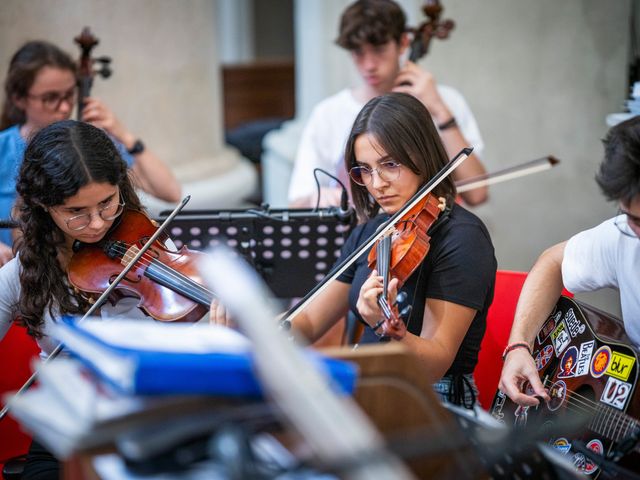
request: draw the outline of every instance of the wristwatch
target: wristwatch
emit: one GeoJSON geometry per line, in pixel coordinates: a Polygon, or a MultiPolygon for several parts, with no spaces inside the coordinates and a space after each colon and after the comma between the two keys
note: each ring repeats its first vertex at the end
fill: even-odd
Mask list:
{"type": "Polygon", "coordinates": [[[143,142],[139,139],[136,139],[136,140],[131,148],[127,150],[129,154],[134,155],[140,154],[141,153],[145,150],[145,146],[143,142]]]}

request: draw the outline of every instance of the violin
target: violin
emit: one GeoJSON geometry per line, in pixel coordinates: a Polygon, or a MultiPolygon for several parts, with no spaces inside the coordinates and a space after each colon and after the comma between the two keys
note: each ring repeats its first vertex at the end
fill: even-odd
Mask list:
{"type": "Polygon", "coordinates": [[[90,92],[93,84],[93,80],[96,74],[100,75],[103,78],[108,78],[112,73],[110,66],[111,58],[104,56],[96,58],[91,58],[91,52],[95,46],[100,42],[91,32],[89,27],[85,27],[80,34],[73,39],[79,46],[81,50],[81,54],[79,60],[77,81],[78,87],[77,121],[82,121],[82,111],[84,107],[84,99],[90,96],[90,92]],[[96,70],[93,65],[97,62],[100,64],[100,68],[96,70]]]}
{"type": "Polygon", "coordinates": [[[402,286],[426,257],[430,248],[430,237],[427,232],[446,208],[446,200],[429,193],[397,220],[393,229],[388,230],[377,242],[374,248],[370,250],[368,257],[368,265],[370,269],[376,269],[383,278],[383,292],[378,298],[378,303],[385,319],[375,330],[382,327],[384,336],[400,339],[404,336],[406,328],[402,320],[411,310],[412,306],[407,306],[402,312],[398,313],[397,304],[404,295],[400,293],[395,305],[391,306],[388,300],[388,285],[392,277],[398,279],[398,289],[402,286]]]}
{"type": "MultiPolygon", "coordinates": [[[[138,306],[153,318],[160,321],[177,321],[194,322],[206,314],[214,297],[213,293],[202,285],[197,266],[198,260],[206,255],[201,252],[192,251],[184,246],[177,251],[169,249],[162,241],[157,239],[115,289],[117,294],[111,299],[114,303],[125,297],[136,297],[140,299],[138,306]]],[[[93,244],[85,244],[78,242],[74,245],[74,253],[68,265],[68,278],[73,287],[91,299],[105,291],[156,230],[156,226],[152,220],[143,213],[127,208],[111,229],[100,242],[93,244]]]]}
{"type": "Polygon", "coordinates": [[[431,45],[431,41],[434,36],[439,39],[446,39],[455,26],[455,23],[450,19],[440,20],[440,18],[443,8],[438,0],[426,0],[422,8],[423,12],[428,19],[417,27],[408,29],[409,32],[413,34],[413,38],[410,45],[409,61],[416,62],[427,54],[431,45]]]}

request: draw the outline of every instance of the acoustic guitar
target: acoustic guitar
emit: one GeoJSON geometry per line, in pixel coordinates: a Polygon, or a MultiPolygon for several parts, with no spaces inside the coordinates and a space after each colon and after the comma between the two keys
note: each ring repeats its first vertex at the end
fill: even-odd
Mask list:
{"type": "MultiPolygon", "coordinates": [[[[590,306],[563,296],[536,336],[533,355],[541,380],[552,400],[534,407],[522,407],[512,402],[501,390],[496,393],[491,410],[492,417],[505,424],[520,428],[528,425],[545,430],[554,431],[547,438],[548,443],[571,461],[579,472],[596,478],[602,473],[598,463],[579,451],[579,444],[609,460],[619,456],[619,465],[634,471],[638,470],[638,449],[636,443],[640,430],[640,405],[636,393],[639,372],[637,351],[632,347],[633,343],[625,333],[622,321],[590,306]],[[568,414],[572,419],[579,415],[584,416],[586,426],[577,433],[558,436],[558,427],[568,414]]],[[[531,393],[531,388],[526,382],[522,391],[531,393]]]]}

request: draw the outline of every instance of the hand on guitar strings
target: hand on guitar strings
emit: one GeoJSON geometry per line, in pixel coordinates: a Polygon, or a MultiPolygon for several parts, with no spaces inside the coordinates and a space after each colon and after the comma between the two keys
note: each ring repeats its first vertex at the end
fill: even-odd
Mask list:
{"type": "Polygon", "coordinates": [[[505,393],[510,399],[519,405],[526,406],[536,406],[540,404],[540,399],[546,401],[550,401],[550,396],[543,386],[538,374],[533,357],[529,353],[525,348],[519,348],[509,351],[506,357],[499,384],[499,389],[505,393]],[[528,390],[532,390],[531,394],[523,393],[523,387],[528,380],[530,386],[528,390]]]}

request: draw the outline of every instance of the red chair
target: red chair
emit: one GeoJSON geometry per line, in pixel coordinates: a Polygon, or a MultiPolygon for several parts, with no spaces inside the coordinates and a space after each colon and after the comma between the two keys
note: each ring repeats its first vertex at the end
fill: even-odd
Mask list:
{"type": "Polygon", "coordinates": [[[488,311],[486,332],[482,341],[477,365],[474,372],[474,377],[479,393],[479,405],[486,410],[490,408],[498,386],[502,365],[501,357],[508,340],[514,316],[517,303],[527,272],[522,272],[498,270],[496,274],[496,278],[493,302],[488,311]]]}
{"type": "MultiPolygon", "coordinates": [[[[0,395],[20,388],[31,375],[30,361],[39,354],[39,347],[33,338],[27,335],[25,328],[14,325],[9,330],[0,343],[0,365],[4,366],[0,381],[0,395]]],[[[9,415],[0,420],[0,471],[8,459],[26,454],[31,441],[30,437],[21,430],[19,426],[9,415]]]]}
{"type": "MultiPolygon", "coordinates": [[[[478,401],[483,409],[489,410],[497,390],[502,368],[502,354],[507,344],[515,313],[516,306],[523,285],[528,273],[515,271],[497,270],[496,277],[494,298],[487,315],[487,326],[479,354],[478,363],[474,372],[474,377],[479,393],[478,401]]],[[[562,295],[573,296],[570,292],[563,290],[562,295]]]]}

